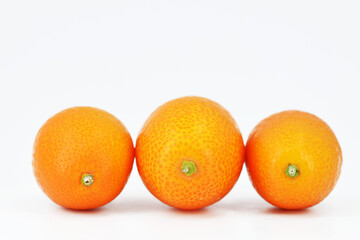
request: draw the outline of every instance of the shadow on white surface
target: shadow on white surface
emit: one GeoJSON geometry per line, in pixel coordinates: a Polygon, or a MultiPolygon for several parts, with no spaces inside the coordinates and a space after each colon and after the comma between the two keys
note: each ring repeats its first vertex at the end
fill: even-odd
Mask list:
{"type": "Polygon", "coordinates": [[[310,216],[315,214],[314,209],[310,208],[309,209],[295,210],[288,210],[275,207],[264,201],[260,199],[252,199],[237,199],[237,201],[233,200],[229,202],[224,201],[214,206],[220,211],[227,210],[231,212],[237,213],[242,214],[240,213],[249,214],[255,214],[278,215],[299,215],[310,216]]]}
{"type": "Polygon", "coordinates": [[[75,214],[90,215],[97,215],[106,214],[107,210],[107,209],[102,207],[94,209],[84,210],[77,210],[68,208],[60,207],[62,206],[57,206],[57,208],[61,211],[62,211],[75,214]]]}
{"type": "Polygon", "coordinates": [[[292,210],[281,209],[276,207],[272,207],[267,209],[263,212],[266,214],[279,215],[307,215],[309,216],[314,214],[313,210],[311,208],[306,209],[292,210]]]}
{"type": "Polygon", "coordinates": [[[45,196],[40,198],[34,195],[27,195],[26,200],[20,196],[15,196],[2,204],[7,207],[4,212],[15,213],[34,214],[38,216],[47,215],[53,213],[61,215],[94,216],[99,216],[104,217],[109,216],[146,215],[169,217],[174,217],[181,216],[185,218],[213,218],[231,215],[240,217],[245,216],[270,216],[282,218],[283,217],[295,216],[303,218],[314,217],[355,216],[359,214],[351,208],[342,208],[340,212],[337,204],[330,202],[320,204],[308,209],[300,210],[286,210],[275,207],[260,198],[246,198],[238,197],[230,199],[226,198],[219,202],[209,207],[197,210],[181,210],[168,206],[151,196],[146,197],[128,196],[120,196],[108,204],[102,207],[90,210],[76,210],[64,208],[54,203],[45,196]]]}
{"type": "Polygon", "coordinates": [[[58,206],[59,209],[66,212],[75,214],[92,215],[124,214],[134,214],[153,213],[171,215],[188,216],[195,217],[193,216],[206,217],[216,217],[225,213],[230,212],[242,214],[255,214],[278,215],[296,215],[311,216],[316,215],[313,208],[298,210],[288,210],[275,207],[260,200],[249,199],[227,202],[222,202],[206,208],[195,210],[183,210],[174,208],[166,205],[155,199],[137,198],[126,198],[128,199],[116,200],[109,204],[99,208],[90,210],[77,210],[69,209],[58,206]]]}

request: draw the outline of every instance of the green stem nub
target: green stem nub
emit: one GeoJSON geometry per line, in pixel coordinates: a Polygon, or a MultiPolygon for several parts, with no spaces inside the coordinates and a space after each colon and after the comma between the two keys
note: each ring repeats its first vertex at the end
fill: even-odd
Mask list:
{"type": "Polygon", "coordinates": [[[300,172],[297,166],[293,164],[289,164],[286,169],[285,172],[286,175],[292,178],[294,178],[300,174],[300,172]]]}
{"type": "Polygon", "coordinates": [[[84,173],[83,175],[82,173],[81,183],[86,186],[88,187],[92,184],[94,180],[93,179],[93,175],[84,173]]]}
{"type": "Polygon", "coordinates": [[[194,162],[192,161],[190,161],[184,160],[181,167],[181,170],[185,175],[190,176],[194,174],[197,170],[197,168],[194,162]]]}

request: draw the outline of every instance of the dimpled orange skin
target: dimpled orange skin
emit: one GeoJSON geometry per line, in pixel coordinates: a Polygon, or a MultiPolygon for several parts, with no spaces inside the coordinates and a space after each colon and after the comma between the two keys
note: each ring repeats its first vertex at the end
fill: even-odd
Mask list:
{"type": "Polygon", "coordinates": [[[301,209],[310,207],[319,203],[332,191],[339,177],[342,163],[342,156],[341,149],[336,137],[328,125],[323,121],[314,115],[305,112],[297,111],[285,111],[273,115],[265,119],[257,125],[250,135],[247,142],[246,149],[246,164],[249,175],[253,185],[259,194],[267,201],[275,206],[286,209],[301,209]],[[292,179],[284,173],[289,163],[297,166],[300,173],[292,179]]]}
{"type": "Polygon", "coordinates": [[[210,205],[220,200],[231,190],[239,177],[244,161],[244,145],[241,134],[235,122],[231,116],[222,106],[208,99],[197,97],[185,97],[170,101],[159,107],[149,118],[144,125],[137,139],[136,150],[136,160],[139,173],[148,190],[157,198],[166,204],[176,208],[189,210],[202,208],[210,205]],[[185,175],[181,169],[183,161],[191,161],[195,163],[197,170],[192,176],[185,175]]]}
{"type": "Polygon", "coordinates": [[[33,163],[34,173],[39,184],[48,197],[58,204],[64,207],[74,209],[90,209],[99,207],[111,201],[121,192],[125,185],[132,169],[134,158],[134,149],[132,140],[128,132],[121,122],[112,115],[102,110],[90,107],[75,107],[62,111],[51,118],[42,126],[37,135],[34,146],[33,163]],[[82,173],[93,174],[93,182],[89,187],[81,183],[82,173]]]}

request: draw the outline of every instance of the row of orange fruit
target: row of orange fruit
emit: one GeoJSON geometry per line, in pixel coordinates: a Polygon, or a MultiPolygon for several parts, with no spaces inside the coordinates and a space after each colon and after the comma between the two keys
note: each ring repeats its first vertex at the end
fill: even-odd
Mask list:
{"type": "Polygon", "coordinates": [[[114,199],[124,188],[132,169],[135,155],[138,171],[145,185],[154,196],[166,204],[181,209],[199,209],[210,205],[222,199],[233,187],[239,177],[245,161],[252,185],[264,199],[275,206],[286,209],[300,209],[310,207],[322,201],[333,189],[339,176],[342,162],[341,150],[335,135],[326,123],[314,115],[299,111],[286,111],[275,114],[261,121],[250,134],[245,148],[238,126],[228,111],[217,103],[205,98],[197,97],[184,97],[167,102],[154,111],[145,123],[137,139],[135,149],[130,135],[122,123],[114,116],[100,109],[89,107],[76,107],[64,110],[48,120],[38,132],[34,146],[33,161],[34,173],[39,184],[48,197],[61,206],[74,209],[90,209],[102,206],[114,199]]]}

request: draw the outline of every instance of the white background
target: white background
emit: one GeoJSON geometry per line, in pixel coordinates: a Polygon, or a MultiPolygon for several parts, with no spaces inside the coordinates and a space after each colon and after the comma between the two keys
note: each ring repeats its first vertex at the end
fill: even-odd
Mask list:
{"type": "Polygon", "coordinates": [[[205,239],[356,239],[360,225],[360,193],[359,189],[360,131],[359,97],[360,83],[360,1],[328,1],[308,0],[300,1],[182,0],[53,1],[0,0],[0,7],[0,187],[0,239],[205,239]],[[83,105],[101,108],[115,115],[126,125],[134,140],[143,123],[154,109],[168,100],[187,95],[198,95],[217,101],[229,110],[237,121],[245,141],[252,128],[262,119],[276,112],[289,109],[303,110],[316,114],[332,127],[342,147],[344,160],[341,176],[335,189],[321,204],[305,211],[281,211],[266,203],[253,189],[244,170],[234,188],[222,201],[208,208],[193,212],[178,211],[163,204],[153,197],[142,184],[135,167],[125,188],[118,198],[104,207],[91,211],[70,211],[56,205],[50,201],[37,185],[32,172],[32,145],[38,129],[49,117],[68,107],[83,105]]]}

